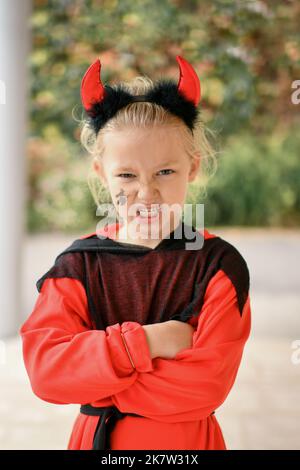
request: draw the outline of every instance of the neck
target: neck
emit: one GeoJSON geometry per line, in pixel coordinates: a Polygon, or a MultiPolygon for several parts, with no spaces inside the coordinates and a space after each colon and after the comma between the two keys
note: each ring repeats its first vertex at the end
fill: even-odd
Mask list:
{"type": "Polygon", "coordinates": [[[168,227],[159,231],[159,233],[155,232],[153,236],[155,238],[151,238],[151,232],[149,229],[148,237],[144,236],[138,232],[136,238],[130,238],[130,231],[127,223],[122,224],[124,225],[119,224],[115,236],[115,240],[116,240],[122,243],[128,243],[137,245],[146,246],[150,248],[155,248],[161,241],[161,240],[165,238],[172,232],[177,228],[182,221],[178,220],[175,228],[174,220],[170,227],[168,227]]]}

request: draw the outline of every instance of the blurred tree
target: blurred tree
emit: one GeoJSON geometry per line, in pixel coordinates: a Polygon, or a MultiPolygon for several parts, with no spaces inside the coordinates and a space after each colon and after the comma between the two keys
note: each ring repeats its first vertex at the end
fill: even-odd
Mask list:
{"type": "MultiPolygon", "coordinates": [[[[293,80],[300,78],[300,49],[299,45],[300,3],[296,1],[286,1],[256,0],[250,1],[202,0],[135,0],[35,0],[31,21],[33,40],[33,49],[29,59],[31,75],[31,114],[29,156],[32,151],[32,142],[47,146],[50,155],[55,153],[59,140],[63,140],[72,158],[61,155],[64,178],[68,178],[72,165],[81,166],[83,151],[80,147],[77,123],[72,114],[74,106],[77,119],[82,116],[80,97],[80,81],[88,65],[99,56],[103,64],[102,75],[104,83],[126,80],[138,74],[145,74],[155,79],[165,75],[177,79],[178,71],[175,55],[179,54],[191,61],[201,79],[203,93],[202,116],[207,125],[219,133],[221,147],[226,149],[231,137],[254,135],[258,154],[265,139],[284,127],[287,136],[291,127],[295,129],[299,118],[299,108],[291,102],[291,85],[293,80]],[[49,127],[53,132],[49,138],[49,127]]],[[[29,229],[57,227],[49,216],[41,218],[35,204],[40,204],[44,194],[40,186],[39,195],[33,190],[30,197],[29,206],[31,212],[29,229]]],[[[217,217],[215,223],[244,223],[246,214],[238,220],[235,212],[227,219],[217,217]]],[[[91,203],[86,222],[93,224],[95,208],[91,203]]],[[[256,191],[251,200],[245,193],[244,209],[255,202],[256,191]]],[[[35,177],[35,186],[44,177],[39,172],[35,177]]],[[[65,201],[66,206],[73,203],[70,194],[65,201]]],[[[45,171],[51,172],[51,157],[45,171]]],[[[45,167],[42,162],[38,166],[43,173],[45,167]]],[[[273,220],[271,216],[263,218],[269,223],[273,220]]],[[[43,160],[46,156],[41,152],[39,159],[43,160]]],[[[252,151],[257,152],[252,140],[252,151]]],[[[292,145],[291,152],[298,152],[292,145]]],[[[87,199],[86,208],[92,201],[87,199]]],[[[53,159],[53,168],[58,162],[53,159]]],[[[36,171],[36,166],[28,170],[36,171]]]]}

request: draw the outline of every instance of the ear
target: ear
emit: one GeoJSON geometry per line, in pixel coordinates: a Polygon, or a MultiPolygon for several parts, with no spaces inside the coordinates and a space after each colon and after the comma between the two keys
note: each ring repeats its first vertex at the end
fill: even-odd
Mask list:
{"type": "Polygon", "coordinates": [[[190,168],[188,180],[190,182],[194,181],[198,173],[201,161],[201,157],[200,152],[196,152],[193,159],[192,160],[190,166],[190,168]]]}
{"type": "Polygon", "coordinates": [[[93,169],[98,176],[102,183],[106,188],[108,187],[107,182],[106,176],[104,170],[102,163],[95,157],[94,156],[93,163],[93,169]]]}

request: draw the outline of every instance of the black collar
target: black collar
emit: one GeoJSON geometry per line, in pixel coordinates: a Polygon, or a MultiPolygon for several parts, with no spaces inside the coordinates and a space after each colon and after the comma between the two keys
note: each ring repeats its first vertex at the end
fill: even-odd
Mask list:
{"type": "Polygon", "coordinates": [[[124,243],[117,241],[105,236],[106,235],[95,234],[83,239],[76,239],[71,245],[58,255],[56,259],[67,252],[90,251],[108,251],[114,253],[126,253],[137,254],[146,253],[154,251],[171,250],[186,249],[186,243],[192,244],[197,242],[201,249],[204,241],[204,235],[201,233],[193,226],[188,225],[181,221],[177,227],[164,238],[159,243],[155,248],[129,243],[124,243]]]}

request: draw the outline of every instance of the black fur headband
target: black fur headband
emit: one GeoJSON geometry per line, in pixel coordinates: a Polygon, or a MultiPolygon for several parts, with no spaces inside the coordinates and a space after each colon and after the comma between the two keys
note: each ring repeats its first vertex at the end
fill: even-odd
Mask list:
{"type": "Polygon", "coordinates": [[[168,111],[182,119],[188,128],[193,131],[197,119],[199,115],[199,110],[197,106],[200,100],[201,92],[199,79],[191,65],[186,60],[179,56],[176,57],[180,70],[180,77],[178,85],[171,79],[160,79],[154,85],[145,95],[131,95],[122,84],[118,84],[112,87],[111,86],[102,84],[100,75],[101,65],[99,58],[88,68],[83,78],[81,86],[81,94],[83,105],[89,117],[88,120],[89,126],[97,133],[106,123],[110,119],[122,108],[133,102],[141,101],[152,102],[164,107],[168,111]]]}

